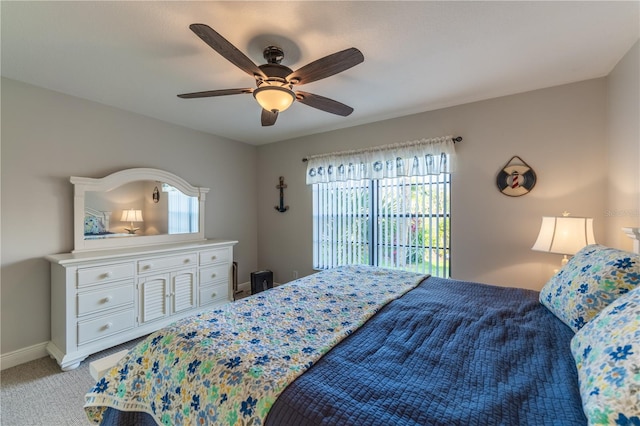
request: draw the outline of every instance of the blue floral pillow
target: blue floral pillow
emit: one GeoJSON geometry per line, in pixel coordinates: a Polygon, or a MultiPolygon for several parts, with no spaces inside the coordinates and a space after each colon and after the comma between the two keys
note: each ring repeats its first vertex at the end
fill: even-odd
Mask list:
{"type": "Polygon", "coordinates": [[[613,425],[640,425],[640,288],[636,288],[626,295],[619,298],[607,307],[594,319],[583,327],[571,340],[571,350],[576,362],[584,411],[590,425],[613,425]]]}
{"type": "Polygon", "coordinates": [[[105,227],[101,219],[95,216],[87,215],[84,222],[84,235],[98,235],[106,233],[105,227]]]}
{"type": "Polygon", "coordinates": [[[543,288],[540,293],[540,302],[544,305],[561,320],[575,331],[579,330],[605,307],[622,295],[635,288],[640,282],[640,255],[600,245],[588,245],[578,252],[569,261],[543,288]]]}

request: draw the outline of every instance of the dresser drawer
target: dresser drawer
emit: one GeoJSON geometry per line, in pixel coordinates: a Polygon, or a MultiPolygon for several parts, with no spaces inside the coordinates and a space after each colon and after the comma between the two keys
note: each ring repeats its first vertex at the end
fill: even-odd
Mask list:
{"type": "Polygon", "coordinates": [[[187,254],[165,257],[144,260],[138,261],[138,273],[145,273],[156,272],[161,270],[187,266],[196,266],[197,262],[197,257],[195,253],[187,253],[187,254]]]}
{"type": "Polygon", "coordinates": [[[81,345],[134,327],[135,323],[134,318],[134,308],[127,310],[113,313],[94,319],[86,321],[82,321],[78,323],[78,344],[81,345]]]}
{"type": "Polygon", "coordinates": [[[82,292],[78,294],[78,315],[80,316],[93,313],[101,310],[108,309],[127,304],[133,304],[134,300],[134,284],[132,280],[125,285],[106,288],[102,287],[96,290],[82,292]]]}
{"type": "Polygon", "coordinates": [[[219,301],[228,301],[228,283],[221,284],[223,283],[204,287],[200,287],[200,306],[204,306],[219,301]]]}
{"type": "Polygon", "coordinates": [[[199,258],[201,266],[212,264],[225,262],[229,262],[233,259],[230,258],[230,252],[228,248],[220,248],[216,249],[213,249],[200,252],[199,258]]]}
{"type": "Polygon", "coordinates": [[[121,263],[101,266],[88,268],[79,268],[77,271],[77,286],[79,287],[101,283],[108,282],[130,278],[134,277],[134,267],[132,262],[128,263],[121,263]]]}
{"type": "Polygon", "coordinates": [[[200,269],[199,278],[199,282],[201,286],[204,285],[222,281],[226,284],[228,284],[229,278],[229,267],[226,263],[225,265],[213,266],[200,269]]]}

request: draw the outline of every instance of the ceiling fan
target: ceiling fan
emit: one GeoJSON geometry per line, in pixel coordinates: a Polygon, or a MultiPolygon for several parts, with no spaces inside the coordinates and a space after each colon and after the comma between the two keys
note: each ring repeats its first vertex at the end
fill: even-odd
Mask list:
{"type": "Polygon", "coordinates": [[[347,116],[353,112],[353,108],[334,100],[318,95],[298,90],[294,92],[293,87],[326,78],[346,70],[364,61],[364,55],[356,48],[349,48],[324,57],[308,64],[294,71],[280,63],[284,57],[284,53],[281,48],[274,46],[269,46],[264,49],[263,55],[267,63],[259,66],[218,33],[205,24],[192,24],[189,28],[214,50],[242,70],[254,78],[256,82],[256,88],[225,89],[181,94],[177,96],[184,99],[211,97],[240,94],[252,94],[262,108],[261,122],[263,127],[274,125],[279,113],[285,110],[296,100],[304,104],[323,111],[343,116],[347,116]]]}

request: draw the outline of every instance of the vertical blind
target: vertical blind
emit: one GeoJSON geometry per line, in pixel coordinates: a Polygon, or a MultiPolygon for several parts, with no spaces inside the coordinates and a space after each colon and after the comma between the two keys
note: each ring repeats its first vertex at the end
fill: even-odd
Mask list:
{"type": "Polygon", "coordinates": [[[450,174],[354,181],[313,184],[313,221],[314,269],[325,269],[347,264],[369,264],[377,266],[403,269],[445,277],[450,276],[450,174]]]}
{"type": "Polygon", "coordinates": [[[314,253],[313,264],[315,269],[324,269],[347,264],[370,264],[370,250],[369,246],[370,236],[371,205],[370,182],[366,181],[348,181],[313,185],[313,235],[314,253]]]}
{"type": "Polygon", "coordinates": [[[313,261],[315,269],[325,269],[347,264],[365,264],[409,270],[445,277],[450,276],[450,174],[455,168],[454,137],[445,136],[359,150],[317,155],[308,158],[306,181],[313,187],[313,261]]]}
{"type": "Polygon", "coordinates": [[[163,184],[162,190],[167,193],[168,199],[168,234],[177,234],[198,232],[198,198],[185,195],[180,191],[173,187],[167,184],[163,184]]]}

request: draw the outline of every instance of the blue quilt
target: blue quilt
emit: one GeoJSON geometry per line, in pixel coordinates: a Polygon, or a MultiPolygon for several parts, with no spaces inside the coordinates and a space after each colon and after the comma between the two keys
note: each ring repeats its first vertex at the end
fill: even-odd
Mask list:
{"type": "MultiPolygon", "coordinates": [[[[390,302],[363,325],[325,354],[283,391],[268,412],[265,424],[271,426],[339,425],[344,426],[395,425],[587,425],[579,393],[576,368],[568,345],[574,333],[539,303],[538,292],[431,277],[400,298],[390,302]]],[[[133,425],[154,424],[151,415],[144,413],[123,413],[111,408],[104,412],[103,424],[133,425]]]]}
{"type": "Polygon", "coordinates": [[[272,426],[337,425],[587,425],[579,393],[576,369],[569,345],[573,332],[539,303],[537,292],[512,288],[497,287],[432,277],[403,297],[390,303],[366,324],[327,354],[281,394],[268,415],[266,424],[272,426]]]}

